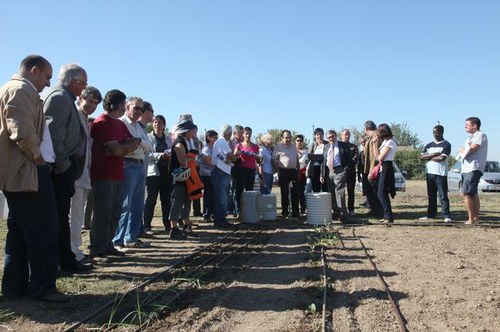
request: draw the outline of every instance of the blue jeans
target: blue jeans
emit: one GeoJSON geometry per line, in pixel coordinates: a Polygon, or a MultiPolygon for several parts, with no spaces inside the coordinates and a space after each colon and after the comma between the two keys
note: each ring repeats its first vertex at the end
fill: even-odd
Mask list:
{"type": "Polygon", "coordinates": [[[227,204],[227,193],[229,189],[230,181],[230,175],[224,172],[220,169],[218,167],[214,167],[211,176],[214,192],[214,223],[217,225],[225,225],[227,222],[226,214],[227,204]]]}
{"type": "Polygon", "coordinates": [[[56,203],[48,166],[37,166],[39,192],[12,192],[4,191],[9,209],[7,224],[8,229],[5,246],[4,269],[2,281],[2,292],[4,296],[11,297],[27,295],[34,297],[44,296],[56,290],[56,281],[58,258],[58,239],[59,221],[56,203]]]}
{"type": "Polygon", "coordinates": [[[435,218],[437,213],[437,198],[439,194],[439,196],[442,214],[443,218],[450,218],[449,201],[447,193],[448,191],[447,176],[443,176],[432,174],[427,174],[426,179],[427,184],[428,204],[428,209],[427,216],[430,218],[435,218]]]}
{"type": "Polygon", "coordinates": [[[271,194],[273,182],[273,174],[264,172],[263,175],[265,182],[265,186],[261,186],[260,190],[261,192],[261,194],[266,195],[271,194]]]}
{"type": "Polygon", "coordinates": [[[144,201],[145,183],[144,168],[142,164],[133,160],[129,160],[125,157],[124,168],[124,176],[121,201],[122,203],[122,209],[117,229],[113,241],[113,245],[118,246],[127,243],[132,243],[136,242],[141,232],[142,220],[144,208],[144,201]]]}

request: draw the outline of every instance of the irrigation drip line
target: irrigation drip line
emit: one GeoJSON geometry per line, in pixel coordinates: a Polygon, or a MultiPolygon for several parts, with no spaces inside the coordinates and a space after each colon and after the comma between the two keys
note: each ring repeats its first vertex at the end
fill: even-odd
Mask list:
{"type": "Polygon", "coordinates": [[[345,245],[339,231],[341,230],[339,229],[337,229],[336,232],[338,238],[342,246],[342,249],[345,249],[345,245]]]}
{"type": "MultiPolygon", "coordinates": [[[[194,276],[194,277],[198,279],[221,266],[227,260],[232,257],[238,252],[249,245],[257,236],[261,234],[262,230],[258,230],[258,231],[254,233],[250,239],[249,239],[239,247],[232,250],[225,256],[208,270],[204,271],[199,268],[202,266],[194,267],[192,271],[201,272],[194,276]]],[[[174,296],[168,299],[168,301],[161,304],[162,309],[168,306],[179,298],[188,290],[186,288],[174,293],[174,296]]],[[[173,290],[169,287],[161,292],[144,304],[147,305],[151,304],[166,293],[173,290]]],[[[135,331],[141,331],[149,325],[150,320],[149,319],[139,325],[135,331]]],[[[244,235],[249,234],[248,230],[244,235]]],[[[240,239],[244,239],[243,235],[240,239]]]]}
{"type": "MultiPolygon", "coordinates": [[[[226,248],[230,247],[240,240],[244,239],[245,237],[251,231],[247,231],[241,237],[236,239],[232,241],[222,248],[221,248],[213,255],[191,267],[181,275],[173,278],[173,280],[178,279],[198,279],[208,272],[203,272],[203,267],[205,267],[211,262],[224,255],[226,248]]],[[[251,239],[238,248],[227,253],[225,257],[229,257],[233,255],[238,251],[247,246],[261,231],[258,231],[253,235],[251,239]]],[[[141,305],[147,305],[151,303],[158,298],[162,296],[167,290],[164,291],[157,294],[152,298],[148,299],[141,303],[141,305]]],[[[226,258],[213,265],[209,271],[219,267],[221,263],[228,259],[226,258]]],[[[172,286],[177,286],[183,283],[184,281],[180,280],[172,286]]]]}
{"type": "Polygon", "coordinates": [[[464,228],[469,229],[472,228],[500,228],[500,223],[483,223],[475,225],[467,225],[463,223],[457,223],[453,222],[449,223],[441,222],[428,222],[422,223],[399,223],[383,224],[379,224],[375,223],[371,225],[382,225],[391,227],[392,226],[399,226],[422,227],[441,227],[464,228]]]}
{"type": "Polygon", "coordinates": [[[463,223],[455,222],[446,223],[444,222],[439,222],[417,222],[413,223],[407,222],[403,222],[386,224],[382,223],[374,222],[350,224],[341,224],[342,228],[349,228],[365,226],[383,226],[390,227],[395,226],[406,227],[404,226],[413,227],[440,227],[463,228],[469,229],[472,228],[500,228],[500,223],[491,222],[491,223],[482,222],[482,223],[474,225],[467,225],[463,223]]]}
{"type": "MultiPolygon", "coordinates": [[[[163,270],[154,274],[138,285],[130,289],[122,294],[121,298],[123,298],[134,292],[138,290],[142,290],[146,285],[150,284],[171,271],[175,269],[179,269],[185,264],[191,261],[198,255],[203,251],[204,251],[218,245],[224,241],[231,236],[239,232],[239,229],[238,229],[228,234],[219,240],[207,246],[199,248],[195,250],[190,254],[178,262],[172,265],[167,267],[163,270]]],[[[85,316],[79,321],[64,330],[64,332],[69,332],[73,331],[77,328],[83,324],[96,317],[102,313],[106,310],[112,307],[116,302],[116,297],[106,303],[96,310],[93,311],[85,316]]]]}
{"type": "MultiPolygon", "coordinates": [[[[190,254],[178,262],[151,276],[138,285],[135,286],[123,293],[121,297],[122,299],[137,291],[142,290],[148,285],[169,274],[176,270],[183,269],[187,265],[195,263],[198,258],[202,258],[201,254],[205,252],[212,252],[216,254],[190,268],[192,272],[220,256],[224,255],[225,249],[229,248],[237,242],[245,238],[253,230],[249,228],[243,232],[238,229],[228,234],[219,240],[207,246],[201,247],[195,250],[190,254]],[[242,235],[226,243],[226,240],[239,233],[242,235]]],[[[72,331],[94,318],[100,315],[106,310],[116,305],[116,297],[85,316],[79,321],[64,330],[66,332],[72,331]]],[[[223,259],[213,266],[211,270],[215,269],[238,251],[247,246],[256,236],[262,232],[262,229],[258,229],[253,235],[250,240],[239,248],[228,251],[227,257],[223,259]]],[[[144,300],[141,304],[148,304],[160,296],[156,296],[153,298],[144,300]]],[[[182,295],[175,291],[174,301],[182,295]]],[[[179,281],[173,286],[177,286],[187,281],[177,280],[179,281]]],[[[167,289],[167,291],[172,291],[172,286],[167,289]]],[[[186,273],[190,273],[189,269],[186,273]]]]}
{"type": "Polygon", "coordinates": [[[401,313],[392,296],[388,286],[372,259],[362,241],[355,233],[354,227],[352,230],[353,237],[357,238],[362,247],[364,252],[376,274],[381,284],[384,288],[390,302],[392,311],[398,323],[401,332],[406,332],[408,331],[404,322],[404,319],[401,313]]]}

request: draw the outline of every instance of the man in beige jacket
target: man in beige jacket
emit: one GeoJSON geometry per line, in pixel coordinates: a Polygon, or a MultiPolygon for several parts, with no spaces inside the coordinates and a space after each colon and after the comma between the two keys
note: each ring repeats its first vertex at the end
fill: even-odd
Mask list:
{"type": "Polygon", "coordinates": [[[59,292],[56,287],[57,262],[58,252],[57,244],[58,226],[57,208],[50,176],[50,170],[46,163],[53,163],[55,159],[52,143],[43,111],[42,102],[38,93],[49,86],[52,75],[52,66],[46,59],[38,55],[31,55],[22,60],[19,72],[0,89],[0,150],[2,154],[0,161],[0,188],[4,193],[9,207],[8,228],[5,247],[4,270],[2,282],[2,292],[4,297],[11,298],[26,296],[52,302],[63,302],[69,300],[68,296],[59,292]]]}

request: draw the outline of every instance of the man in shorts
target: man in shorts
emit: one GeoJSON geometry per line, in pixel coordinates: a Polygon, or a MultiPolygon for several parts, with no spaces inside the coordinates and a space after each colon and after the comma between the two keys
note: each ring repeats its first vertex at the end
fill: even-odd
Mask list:
{"type": "Polygon", "coordinates": [[[465,123],[465,130],[470,136],[466,141],[464,146],[460,148],[458,158],[462,160],[462,166],[461,170],[462,176],[462,194],[464,202],[468,215],[468,221],[464,224],[471,225],[479,223],[479,215],[480,203],[478,193],[477,193],[479,181],[485,170],[487,155],[488,143],[487,136],[480,131],[481,122],[479,118],[475,117],[468,117],[465,123]]]}

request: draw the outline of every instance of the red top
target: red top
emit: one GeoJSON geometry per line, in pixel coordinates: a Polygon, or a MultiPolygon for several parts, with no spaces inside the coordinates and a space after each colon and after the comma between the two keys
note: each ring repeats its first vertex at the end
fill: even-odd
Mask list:
{"type": "Polygon", "coordinates": [[[244,147],[241,142],[236,145],[236,148],[242,152],[240,156],[241,162],[240,166],[245,168],[254,169],[255,169],[256,165],[256,160],[255,155],[259,154],[259,146],[253,143],[252,143],[250,147],[244,147]]]}
{"type": "Polygon", "coordinates": [[[128,130],[124,123],[105,114],[102,114],[94,120],[91,131],[91,136],[93,140],[92,147],[92,156],[90,170],[90,177],[92,182],[98,180],[114,180],[119,181],[123,180],[124,175],[123,168],[124,158],[105,154],[105,145],[112,141],[117,141],[119,144],[133,139],[133,137],[128,130]]]}

